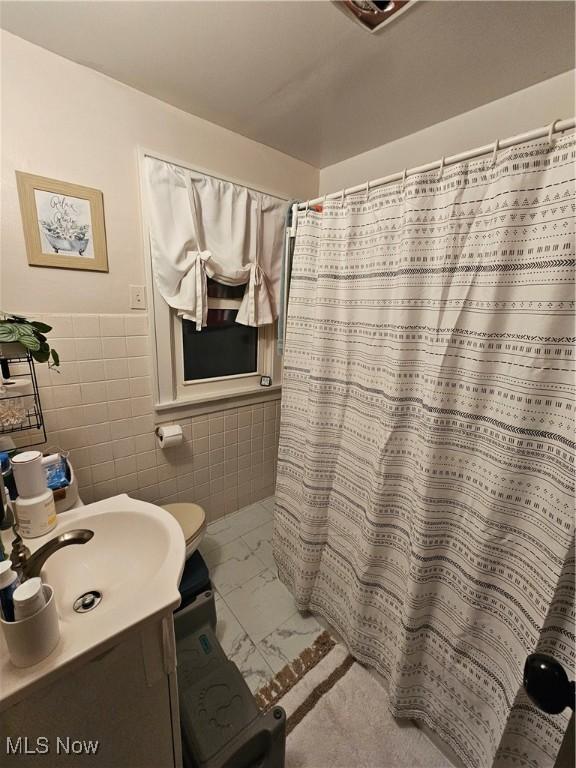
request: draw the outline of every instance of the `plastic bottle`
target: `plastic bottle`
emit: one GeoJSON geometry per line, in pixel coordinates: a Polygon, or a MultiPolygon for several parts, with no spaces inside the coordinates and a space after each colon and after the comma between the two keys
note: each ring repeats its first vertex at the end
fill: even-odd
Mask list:
{"type": "Polygon", "coordinates": [[[24,498],[19,496],[15,503],[16,516],[18,521],[19,531],[23,538],[34,538],[45,535],[56,526],[56,511],[53,493],[51,489],[46,489],[43,493],[32,498],[24,498]]]}
{"type": "Polygon", "coordinates": [[[16,573],[11,567],[11,561],[5,560],[0,563],[0,612],[4,620],[10,622],[15,620],[13,595],[16,590],[21,584],[16,573]]]}
{"type": "Polygon", "coordinates": [[[6,491],[6,493],[10,500],[14,501],[18,495],[14,478],[10,462],[10,454],[6,451],[0,451],[0,466],[2,473],[2,477],[6,491]]]}
{"type": "Polygon", "coordinates": [[[42,454],[38,451],[26,451],[12,457],[11,462],[19,495],[15,502],[16,516],[18,520],[20,534],[24,538],[34,538],[46,534],[56,526],[56,511],[52,489],[48,489],[46,483],[46,475],[42,462],[42,454]]]}

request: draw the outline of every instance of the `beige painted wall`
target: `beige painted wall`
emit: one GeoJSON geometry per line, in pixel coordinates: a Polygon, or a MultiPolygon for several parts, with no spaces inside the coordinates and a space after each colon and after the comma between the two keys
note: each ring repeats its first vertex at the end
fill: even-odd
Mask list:
{"type": "Polygon", "coordinates": [[[405,167],[414,167],[479,146],[551,123],[555,119],[572,117],[575,113],[575,70],[563,74],[430,127],[323,169],[320,173],[320,194],[325,194],[400,171],[405,167]]]}
{"type": "Polygon", "coordinates": [[[2,81],[1,257],[0,308],[38,312],[121,313],[129,311],[128,284],[144,284],[144,268],[140,222],[139,183],[137,169],[137,145],[144,147],[287,197],[305,198],[317,195],[319,171],[303,162],[179,110],[87,68],[67,60],[3,31],[0,38],[2,81]],[[14,173],[15,169],[100,189],[103,193],[110,274],[30,267],[27,263],[14,173]]]}
{"type": "Polygon", "coordinates": [[[200,501],[211,520],[273,493],[279,420],[279,399],[263,404],[215,402],[212,413],[180,418],[185,439],[181,447],[163,451],[156,449],[147,312],[129,311],[128,284],[145,284],[137,159],[139,145],[190,164],[289,197],[314,197],[318,192],[319,170],[293,158],[181,111],[100,74],[3,32],[0,37],[2,80],[1,107],[2,143],[1,147],[0,308],[43,318],[54,327],[51,338],[63,361],[59,373],[37,366],[49,446],[70,451],[85,502],[124,492],[151,502],[200,501]],[[30,267],[27,263],[14,170],[19,170],[96,188],[103,191],[110,270],[108,274],[30,267]]]}

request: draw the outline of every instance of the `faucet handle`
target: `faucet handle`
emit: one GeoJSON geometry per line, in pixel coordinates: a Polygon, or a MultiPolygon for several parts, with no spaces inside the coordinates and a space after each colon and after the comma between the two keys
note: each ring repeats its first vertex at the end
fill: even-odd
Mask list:
{"type": "Polygon", "coordinates": [[[19,527],[17,523],[14,523],[12,527],[13,533],[15,534],[15,538],[12,543],[12,548],[10,558],[12,565],[12,569],[14,570],[20,575],[22,574],[23,566],[30,554],[30,549],[24,544],[18,529],[19,527]]]}

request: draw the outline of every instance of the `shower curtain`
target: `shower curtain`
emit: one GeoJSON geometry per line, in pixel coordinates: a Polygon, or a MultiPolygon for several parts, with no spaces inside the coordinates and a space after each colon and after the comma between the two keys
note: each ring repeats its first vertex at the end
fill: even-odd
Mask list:
{"type": "Polygon", "coordinates": [[[378,669],[388,681],[390,707],[395,716],[416,719],[430,726],[467,766],[552,767],[567,724],[567,715],[549,716],[535,710],[522,690],[522,671],[526,656],[537,649],[555,656],[574,679],[574,293],[575,137],[567,134],[550,145],[546,139],[522,144],[488,157],[456,164],[340,200],[327,201],[322,210],[299,214],[287,321],[274,538],[274,550],[280,576],[293,593],[299,608],[321,614],[342,635],[356,659],[378,669]]]}

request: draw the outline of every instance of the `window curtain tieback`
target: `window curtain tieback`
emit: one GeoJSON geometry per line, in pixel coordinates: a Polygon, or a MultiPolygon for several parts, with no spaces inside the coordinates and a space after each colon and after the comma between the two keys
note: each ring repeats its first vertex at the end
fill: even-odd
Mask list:
{"type": "Polygon", "coordinates": [[[202,327],[207,326],[207,286],[206,263],[211,259],[212,255],[210,251],[201,251],[191,252],[194,260],[195,280],[196,304],[194,316],[196,331],[201,331],[202,327]]]}
{"type": "Polygon", "coordinates": [[[248,289],[249,293],[249,326],[257,326],[258,302],[258,298],[256,288],[264,284],[265,280],[265,276],[264,272],[258,263],[250,263],[250,273],[248,289]]]}

